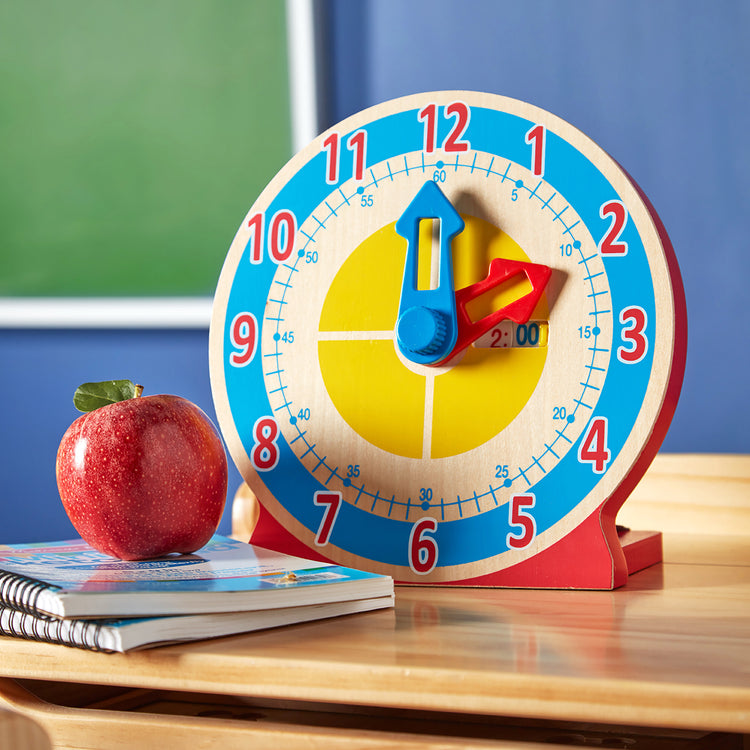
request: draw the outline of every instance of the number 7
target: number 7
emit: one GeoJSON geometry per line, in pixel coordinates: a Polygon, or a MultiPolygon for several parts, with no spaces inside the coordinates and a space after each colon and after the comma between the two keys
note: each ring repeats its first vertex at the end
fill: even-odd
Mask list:
{"type": "Polygon", "coordinates": [[[314,494],[313,501],[315,505],[322,506],[326,506],[315,539],[316,546],[324,546],[328,544],[340,507],[342,496],[340,492],[331,492],[319,491],[314,494]]]}

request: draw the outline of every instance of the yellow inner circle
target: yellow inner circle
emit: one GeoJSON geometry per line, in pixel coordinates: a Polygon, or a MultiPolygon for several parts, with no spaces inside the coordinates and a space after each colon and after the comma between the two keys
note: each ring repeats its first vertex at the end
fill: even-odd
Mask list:
{"type": "MultiPolygon", "coordinates": [[[[521,411],[537,386],[546,360],[547,347],[527,348],[469,348],[455,366],[434,370],[435,376],[413,371],[398,358],[393,338],[401,289],[406,248],[404,239],[398,235],[391,223],[364,240],[343,263],[330,286],[320,315],[318,353],[321,372],[329,397],[346,423],[368,442],[392,454],[413,458],[445,458],[479,447],[506,428],[521,411]]],[[[456,290],[485,279],[490,261],[499,257],[529,262],[528,256],[513,239],[493,225],[477,217],[464,215],[465,229],[452,242],[454,283],[456,290]]],[[[521,284],[503,285],[473,301],[466,309],[474,322],[522,295],[531,286],[524,280],[521,284]]],[[[420,259],[418,288],[430,288],[430,266],[420,259]]],[[[547,302],[543,294],[531,318],[548,320],[547,302]]],[[[420,225],[420,249],[430,243],[432,229],[426,221],[420,225]]]]}

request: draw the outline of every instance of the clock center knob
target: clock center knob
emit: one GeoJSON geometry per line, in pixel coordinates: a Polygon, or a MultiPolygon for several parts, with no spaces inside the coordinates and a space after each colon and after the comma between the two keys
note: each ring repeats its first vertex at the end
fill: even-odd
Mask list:
{"type": "Polygon", "coordinates": [[[397,321],[396,332],[398,343],[402,351],[426,355],[432,354],[439,350],[445,342],[447,333],[447,327],[446,316],[438,310],[422,306],[412,306],[404,310],[397,321]]]}

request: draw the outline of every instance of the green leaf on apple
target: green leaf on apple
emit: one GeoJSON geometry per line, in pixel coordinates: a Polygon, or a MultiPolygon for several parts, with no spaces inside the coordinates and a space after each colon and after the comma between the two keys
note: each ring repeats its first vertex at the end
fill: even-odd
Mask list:
{"type": "Polygon", "coordinates": [[[74,395],[74,405],[79,411],[88,412],[110,404],[140,396],[143,388],[129,380],[111,380],[101,382],[85,383],[78,387],[74,395]]]}

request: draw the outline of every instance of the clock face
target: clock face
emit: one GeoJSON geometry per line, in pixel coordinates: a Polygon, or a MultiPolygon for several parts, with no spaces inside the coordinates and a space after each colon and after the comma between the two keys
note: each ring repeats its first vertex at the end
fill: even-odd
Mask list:
{"type": "Polygon", "coordinates": [[[647,446],[652,451],[675,379],[672,363],[676,340],[674,275],[654,216],[627,175],[599,147],[563,120],[530,105],[498,96],[465,92],[439,92],[402,98],[368,109],[321,135],[282,169],[249,211],[232,244],[216,292],[210,339],[211,378],[218,418],[233,459],[266,510],[308,547],[339,563],[387,573],[402,581],[457,581],[502,570],[540,553],[566,536],[606,502],[630,475],[647,446]]]}

